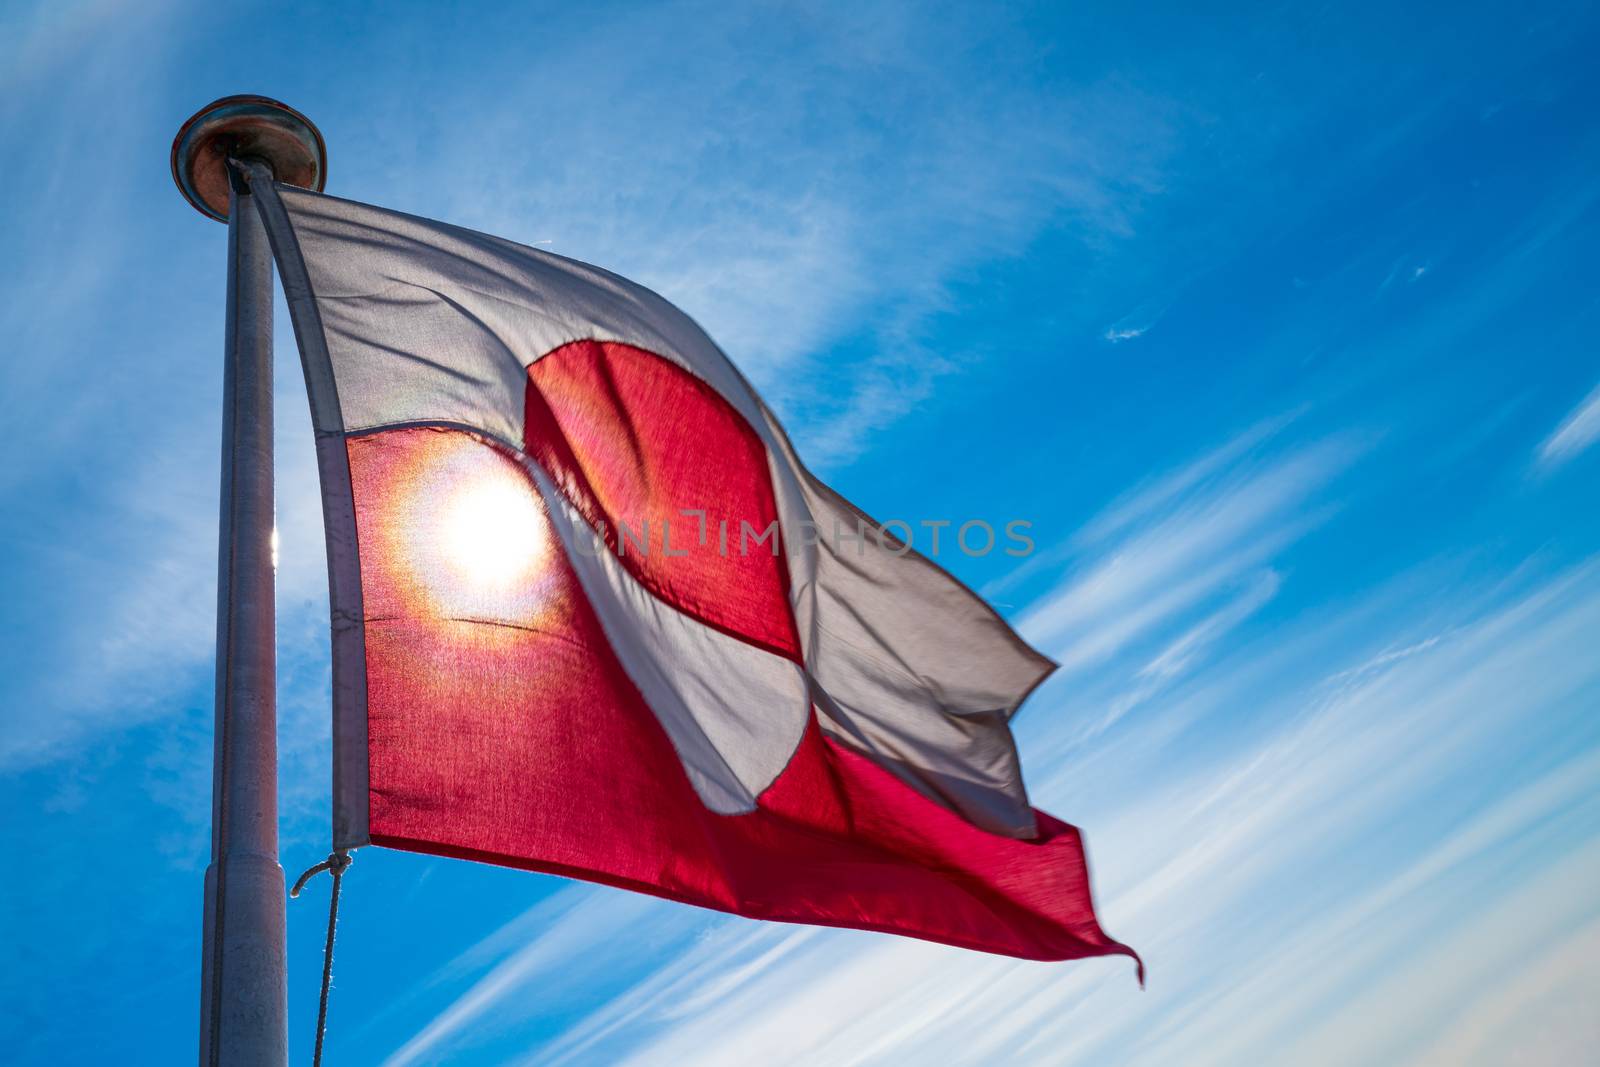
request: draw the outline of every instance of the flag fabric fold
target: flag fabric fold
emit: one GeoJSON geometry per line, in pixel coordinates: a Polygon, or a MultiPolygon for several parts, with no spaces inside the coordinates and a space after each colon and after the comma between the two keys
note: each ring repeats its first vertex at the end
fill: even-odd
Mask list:
{"type": "Polygon", "coordinates": [[[1008,720],[1052,667],[977,596],[818,481],[803,466],[774,417],[729,360],[687,316],[651,291],[597,268],[469,230],[277,184],[258,166],[250,181],[277,258],[306,372],[323,490],[333,621],[335,846],[380,845],[564,874],[758,918],[885,931],[1036,960],[1132,953],[1098,926],[1079,831],[1029,806],[1008,720]]]}

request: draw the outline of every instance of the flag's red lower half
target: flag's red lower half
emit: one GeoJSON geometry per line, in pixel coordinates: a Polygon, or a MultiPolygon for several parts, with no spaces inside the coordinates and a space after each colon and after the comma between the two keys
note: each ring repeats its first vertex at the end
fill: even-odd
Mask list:
{"type": "Polygon", "coordinates": [[[753,917],[886,931],[1025,958],[1060,959],[1132,952],[1103,933],[1093,911],[1082,843],[1076,829],[1041,813],[1036,838],[1023,840],[988,833],[822,733],[813,715],[785,769],[759,794],[754,811],[717,815],[698,796],[670,737],[617,658],[528,475],[497,448],[468,433],[407,427],[348,440],[364,592],[370,839],[374,844],[470,858],[597,881],[753,917]],[[476,536],[471,499],[461,520],[450,497],[476,493],[539,547],[478,586],[458,573],[436,588],[418,575],[451,574],[451,539],[476,536]]]}

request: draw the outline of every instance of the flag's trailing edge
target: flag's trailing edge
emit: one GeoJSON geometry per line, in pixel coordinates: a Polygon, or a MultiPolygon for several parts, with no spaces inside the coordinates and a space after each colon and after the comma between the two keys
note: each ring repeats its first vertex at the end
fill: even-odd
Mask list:
{"type": "Polygon", "coordinates": [[[252,166],[252,191],[274,248],[304,365],[317,443],[328,552],[333,637],[334,845],[376,844],[568,875],[758,918],[884,931],[1036,960],[1134,953],[1098,926],[1079,831],[1029,806],[1008,722],[1021,702],[1052,668],[973,592],[895,539],[806,471],[775,419],[727,358],[687,316],[652,292],[597,268],[475,232],[279,184],[252,166]]]}

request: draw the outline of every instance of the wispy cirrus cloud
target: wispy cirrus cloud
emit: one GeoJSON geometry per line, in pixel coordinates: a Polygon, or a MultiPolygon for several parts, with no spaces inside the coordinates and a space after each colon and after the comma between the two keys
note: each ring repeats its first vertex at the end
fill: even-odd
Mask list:
{"type": "Polygon", "coordinates": [[[1231,630],[1256,612],[1276,595],[1283,579],[1279,573],[1270,569],[1258,572],[1236,596],[1181,634],[1139,670],[1140,678],[1169,679],[1183,672],[1206,647],[1220,640],[1231,630]]]}
{"type": "Polygon", "coordinates": [[[1021,614],[1018,630],[1070,672],[1100,663],[1135,641],[1264,569],[1273,557],[1331,514],[1316,498],[1362,453],[1364,445],[1353,437],[1331,438],[1268,459],[1251,455],[1250,448],[1264,438],[1266,432],[1256,427],[1212,454],[1161,480],[1146,492],[1091,523],[1088,529],[1103,538],[1117,531],[1116,539],[1084,549],[1065,580],[1021,614]]]}
{"type": "Polygon", "coordinates": [[[588,969],[620,962],[629,950],[620,938],[638,937],[644,920],[658,918],[659,904],[645,897],[571,888],[541,902],[453,962],[445,971],[453,972],[484,958],[495,959],[497,952],[506,954],[411,1039],[384,1059],[384,1067],[406,1067],[410,1064],[436,1062],[443,1050],[459,1042],[463,1035],[481,1039],[494,1028],[494,1015],[512,995],[530,995],[530,985],[559,978],[568,983],[588,969]],[[613,946],[610,951],[596,948],[604,943],[613,946]]]}
{"type": "Polygon", "coordinates": [[[1539,463],[1548,469],[1560,465],[1584,451],[1600,438],[1600,386],[1596,386],[1563,420],[1538,449],[1537,456],[1539,463]]]}

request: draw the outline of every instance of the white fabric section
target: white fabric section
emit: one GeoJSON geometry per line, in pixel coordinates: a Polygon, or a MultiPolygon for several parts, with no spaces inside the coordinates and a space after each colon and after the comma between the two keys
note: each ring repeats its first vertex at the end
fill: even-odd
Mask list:
{"type": "MultiPolygon", "coordinates": [[[[917,789],[993,832],[1026,838],[1036,832],[1007,720],[1052,665],[1018,638],[978,597],[928,560],[870,540],[863,555],[852,545],[814,544],[807,531],[875,525],[806,472],[778,424],[736,368],[694,322],[660,296],[603,270],[480,233],[280,185],[322,313],[344,421],[349,430],[412,422],[446,422],[479,429],[515,447],[522,442],[527,365],[563,344],[582,339],[617,341],[655,352],[706,381],[743,415],[767,446],[791,579],[791,597],[812,690],[828,734],[875,759],[917,789]]],[[[767,748],[761,767],[788,759],[792,722],[761,720],[739,689],[745,682],[731,663],[725,675],[699,675],[706,693],[730,692],[726,744],[767,748]]],[[[705,705],[680,693],[676,704],[727,761],[722,734],[687,710],[705,705]]],[[[679,748],[693,774],[712,781],[710,754],[679,748]]],[[[656,656],[671,651],[656,633],[631,638],[656,656]]],[[[650,612],[672,610],[641,603],[628,625],[656,625],[650,612]]]]}
{"type": "Polygon", "coordinates": [[[879,533],[878,524],[806,471],[774,422],[780,445],[773,462],[797,472],[807,516],[822,535],[805,559],[811,584],[798,592],[796,611],[826,733],[869,756],[930,797],[962,813],[979,826],[1008,836],[1031,837],[1036,831],[1034,815],[1023,787],[1019,759],[1008,722],[1025,697],[1055,666],[1025,644],[983,600],[927,559],[879,533]]]}
{"type": "Polygon", "coordinates": [[[799,745],[812,705],[803,673],[797,664],[708,627],[658,600],[631,577],[539,467],[528,462],[554,526],[589,601],[623,667],[667,732],[701,801],[720,815],[754,811],[756,797],[778,777],[799,745]]]}
{"type": "Polygon", "coordinates": [[[576,340],[592,339],[625,342],[676,360],[711,384],[754,426],[761,427],[758,404],[736,370],[692,320],[654,293],[601,269],[484,234],[285,186],[279,186],[309,271],[333,358],[345,430],[354,431],[403,422],[443,420],[474,426],[508,441],[521,442],[527,366],[552,349],[576,340]]]}

